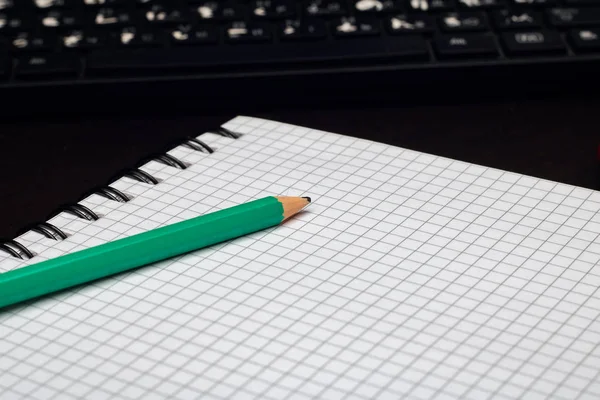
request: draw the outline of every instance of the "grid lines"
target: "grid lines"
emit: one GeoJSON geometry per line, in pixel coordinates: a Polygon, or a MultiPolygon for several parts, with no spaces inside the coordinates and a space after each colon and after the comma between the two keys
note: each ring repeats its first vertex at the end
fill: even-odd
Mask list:
{"type": "Polygon", "coordinates": [[[449,398],[597,398],[600,394],[600,349],[598,345],[600,297],[600,193],[584,189],[332,133],[255,118],[238,117],[223,125],[243,135],[236,140],[208,133],[197,136],[216,150],[212,155],[180,146],[169,152],[189,165],[183,171],[152,160],[140,168],[160,179],[155,187],[125,177],[110,184],[132,198],[129,203],[118,203],[93,194],[81,202],[101,215],[100,221],[84,221],[63,213],[50,221],[70,235],[67,240],[58,242],[30,232],[17,238],[37,255],[30,261],[16,260],[0,252],[0,272],[268,195],[310,195],[314,201],[307,210],[283,225],[11,308],[0,315],[0,389],[11,398],[260,398],[449,398]]]}

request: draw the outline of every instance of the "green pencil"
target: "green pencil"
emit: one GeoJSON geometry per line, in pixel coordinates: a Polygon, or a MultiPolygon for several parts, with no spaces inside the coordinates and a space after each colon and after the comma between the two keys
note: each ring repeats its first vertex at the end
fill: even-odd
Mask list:
{"type": "Polygon", "coordinates": [[[270,197],[264,198],[128,237],[0,274],[0,308],[119,273],[188,252],[278,225],[300,211],[310,203],[310,197],[270,197]]]}

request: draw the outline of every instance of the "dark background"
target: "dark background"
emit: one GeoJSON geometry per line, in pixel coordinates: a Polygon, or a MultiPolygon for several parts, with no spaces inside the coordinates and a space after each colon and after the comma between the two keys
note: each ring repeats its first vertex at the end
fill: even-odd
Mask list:
{"type": "Polygon", "coordinates": [[[594,189],[600,188],[597,151],[600,140],[599,118],[600,112],[600,97],[551,97],[515,100],[505,99],[454,103],[408,105],[372,104],[335,105],[310,107],[292,107],[268,112],[259,109],[241,108],[233,110],[154,113],[150,115],[128,113],[125,109],[121,114],[69,115],[5,115],[0,123],[0,238],[12,238],[30,224],[44,220],[61,205],[76,202],[96,187],[107,183],[125,168],[135,166],[142,159],[162,150],[170,143],[186,136],[200,134],[239,114],[262,117],[374,140],[457,159],[594,189]]]}

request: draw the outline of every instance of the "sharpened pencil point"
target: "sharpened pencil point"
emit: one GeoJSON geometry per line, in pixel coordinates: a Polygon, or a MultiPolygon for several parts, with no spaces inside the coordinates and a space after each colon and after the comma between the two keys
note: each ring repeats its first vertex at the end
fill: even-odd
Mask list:
{"type": "Polygon", "coordinates": [[[286,220],[292,216],[298,213],[308,206],[311,201],[311,197],[281,196],[276,196],[277,199],[282,203],[283,207],[284,220],[286,220]]]}

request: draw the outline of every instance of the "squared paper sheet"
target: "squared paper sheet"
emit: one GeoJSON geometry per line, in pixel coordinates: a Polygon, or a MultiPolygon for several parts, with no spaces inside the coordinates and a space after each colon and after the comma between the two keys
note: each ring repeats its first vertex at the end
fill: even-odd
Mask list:
{"type": "Polygon", "coordinates": [[[0,272],[269,195],[308,195],[314,200],[307,210],[283,225],[0,312],[0,391],[2,399],[147,399],[162,398],[185,399],[302,399],[306,398],[463,399],[512,398],[596,399],[600,397],[600,265],[600,196],[598,192],[461,162],[345,136],[260,119],[238,117],[223,126],[243,134],[238,140],[205,133],[199,137],[217,150],[207,155],[181,146],[170,152],[190,165],[183,171],[153,161],[142,168],[162,181],[155,187],[124,178],[112,184],[133,198],[125,205],[94,195],[81,202],[102,216],[92,223],[63,213],[50,221],[70,235],[58,243],[31,232],[17,239],[36,253],[36,258],[24,263],[0,252],[0,272]]]}

